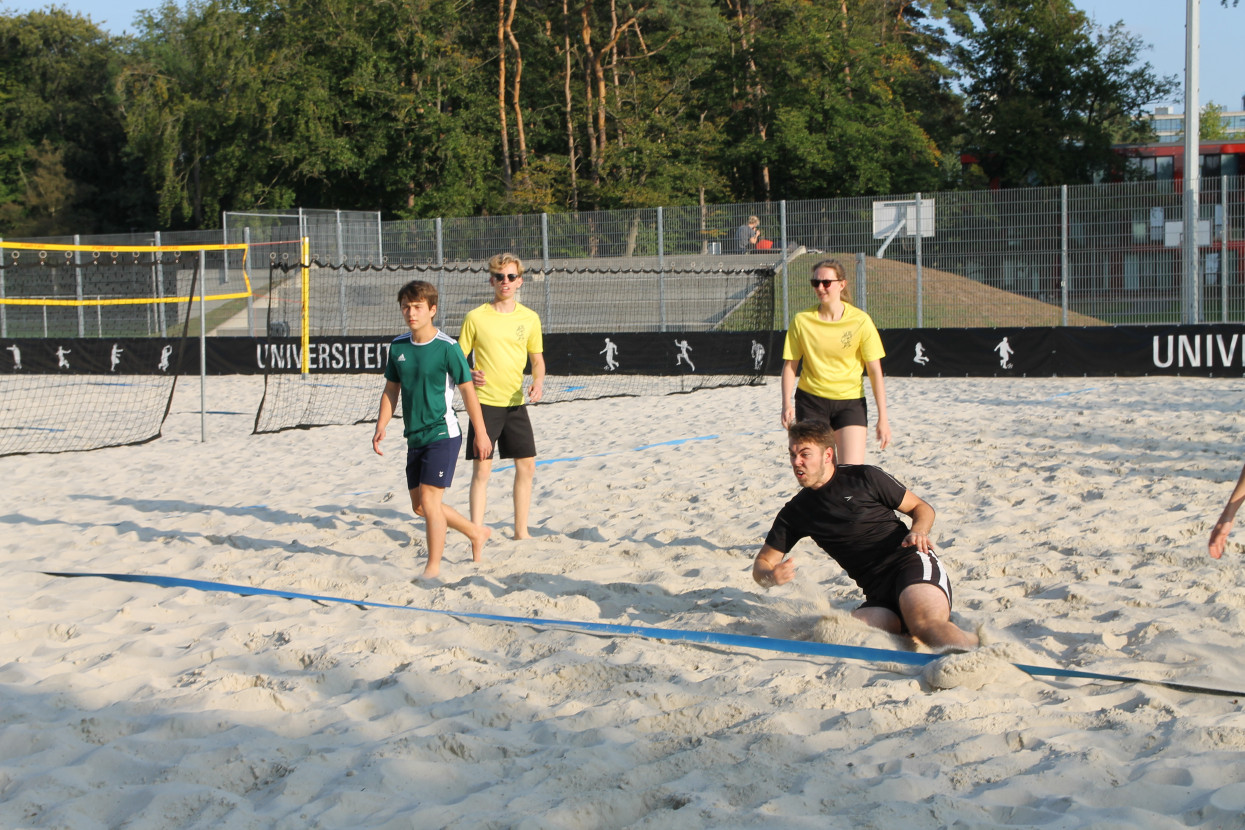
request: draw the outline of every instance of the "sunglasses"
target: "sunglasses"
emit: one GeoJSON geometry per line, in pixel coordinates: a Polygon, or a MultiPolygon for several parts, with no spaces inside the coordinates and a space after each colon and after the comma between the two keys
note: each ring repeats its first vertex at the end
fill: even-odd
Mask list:
{"type": "Polygon", "coordinates": [[[512,282],[522,278],[519,274],[505,273],[501,274],[492,274],[491,278],[499,282],[505,281],[512,282]]]}
{"type": "Polygon", "coordinates": [[[846,281],[841,279],[811,279],[810,283],[814,288],[819,287],[824,289],[829,287],[832,283],[846,281]]]}

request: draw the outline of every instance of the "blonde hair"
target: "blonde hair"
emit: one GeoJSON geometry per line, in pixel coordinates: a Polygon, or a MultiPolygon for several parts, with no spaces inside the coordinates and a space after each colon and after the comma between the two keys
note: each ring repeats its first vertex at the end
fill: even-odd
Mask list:
{"type": "Polygon", "coordinates": [[[840,296],[843,300],[850,302],[851,297],[850,288],[850,284],[847,280],[846,272],[842,263],[835,259],[823,259],[812,266],[811,274],[813,278],[817,278],[818,271],[825,269],[829,269],[835,272],[836,278],[844,281],[843,287],[840,296]]]}
{"type": "Polygon", "coordinates": [[[488,268],[490,276],[500,274],[503,268],[508,265],[515,265],[519,277],[523,277],[525,270],[522,261],[512,253],[506,252],[493,256],[488,262],[488,268]]]}

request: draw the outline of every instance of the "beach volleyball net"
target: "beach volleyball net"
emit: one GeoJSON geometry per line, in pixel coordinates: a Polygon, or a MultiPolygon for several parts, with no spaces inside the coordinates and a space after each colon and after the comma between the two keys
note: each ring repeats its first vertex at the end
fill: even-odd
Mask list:
{"type": "Polygon", "coordinates": [[[251,294],[244,263],[244,245],[146,246],[117,247],[0,242],[0,455],[85,450],[145,442],[159,436],[190,341],[200,328],[191,308],[200,298],[221,303],[246,300],[251,294]],[[204,268],[228,269],[228,254],[242,270],[240,285],[222,284],[210,294],[204,291],[204,268]]]}
{"type": "MultiPolygon", "coordinates": [[[[762,382],[774,356],[775,284],[773,265],[731,268],[713,261],[679,263],[677,269],[656,259],[628,258],[626,267],[589,266],[581,260],[527,269],[519,301],[541,315],[546,375],[542,403],[624,396],[664,394],[762,382]]],[[[452,265],[402,264],[338,265],[316,261],[296,262],[286,258],[270,262],[264,393],[254,425],[257,434],[301,427],[375,421],[389,343],[407,330],[396,301],[400,286],[419,279],[435,285],[439,295],[436,325],[446,333],[457,338],[466,312],[493,299],[487,268],[482,262],[452,265]]]]}

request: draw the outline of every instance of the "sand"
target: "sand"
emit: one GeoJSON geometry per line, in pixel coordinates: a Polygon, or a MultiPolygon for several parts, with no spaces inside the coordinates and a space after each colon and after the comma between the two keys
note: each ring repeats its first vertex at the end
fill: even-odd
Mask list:
{"type": "MultiPolygon", "coordinates": [[[[1245,724],[1239,699],[1136,684],[1029,676],[1012,664],[1071,668],[1245,691],[1242,530],[1218,562],[1206,556],[1206,536],[1242,465],[1242,388],[1240,379],[888,379],[895,445],[868,456],[939,510],[933,535],[954,579],[956,622],[985,634],[983,648],[918,667],[466,619],[422,609],[743,634],[904,650],[920,647],[853,622],[856,588],[807,540],[796,547],[797,581],[768,591],[751,582],[750,563],[776,511],[793,491],[775,385],[534,407],[540,451],[530,541],[510,539],[509,471],[500,462],[491,484],[486,561],[473,565],[465,539],[451,535],[439,583],[412,584],[423,565],[424,537],[403,487],[401,434],[392,429],[384,458],[370,453],[370,424],[250,436],[261,387],[257,378],[209,378],[207,443],[200,442],[197,383],[183,383],[161,439],[134,448],[0,458],[4,622],[0,636],[0,828],[554,828],[1245,827],[1245,724]],[[409,606],[384,609],[42,574],[46,571],[157,574],[409,606]]],[[[446,500],[465,512],[470,469],[462,464],[446,500]]]]}

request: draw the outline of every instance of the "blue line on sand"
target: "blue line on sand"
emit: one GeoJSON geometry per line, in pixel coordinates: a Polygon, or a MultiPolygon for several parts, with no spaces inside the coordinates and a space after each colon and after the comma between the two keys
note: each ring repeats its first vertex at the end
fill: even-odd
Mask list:
{"type": "MultiPolygon", "coordinates": [[[[223,583],[153,575],[96,573],[43,572],[49,576],[69,578],[90,577],[168,587],[183,587],[201,591],[222,591],[246,596],[255,595],[356,605],[359,609],[378,608],[444,615],[450,617],[530,626],[539,629],[554,628],[615,635],[628,635],[653,639],[739,647],[810,656],[838,657],[876,663],[896,663],[921,667],[947,655],[943,655],[806,641],[798,641],[759,636],[542,618],[532,618],[436,609],[260,588],[223,583]]],[[[1245,696],[1245,692],[1215,689],[1183,684],[1053,667],[1042,667],[1013,663],[1018,668],[1031,675],[1148,684],[1187,692],[1237,697],[1245,696]]]]}
{"type": "Polygon", "coordinates": [[[1092,391],[1096,391],[1099,387],[1091,387],[1088,388],[1060,393],[1049,397],[1043,400],[1049,401],[1061,397],[1092,391]]]}
{"type": "MultiPolygon", "coordinates": [[[[618,450],[593,454],[549,459],[537,459],[536,466],[541,466],[564,462],[581,461],[587,458],[595,458],[621,454],[625,452],[637,452],[661,447],[674,446],[700,441],[716,440],[724,436],[718,435],[703,435],[643,445],[624,450],[618,450]]],[[[499,471],[512,469],[513,463],[494,468],[499,471]]],[[[760,433],[743,432],[734,434],[737,437],[755,435],[760,433]]]]}

